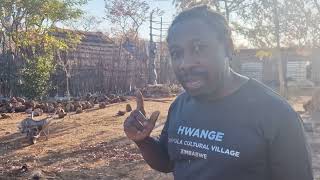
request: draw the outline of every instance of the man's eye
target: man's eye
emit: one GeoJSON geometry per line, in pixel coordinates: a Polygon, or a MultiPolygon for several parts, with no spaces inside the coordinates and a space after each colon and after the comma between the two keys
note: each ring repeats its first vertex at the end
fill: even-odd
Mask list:
{"type": "Polygon", "coordinates": [[[195,44],[193,47],[193,52],[197,54],[198,54],[204,51],[206,47],[205,45],[201,44],[195,44]]]}
{"type": "Polygon", "coordinates": [[[183,55],[184,54],[180,51],[176,50],[177,51],[172,51],[171,54],[172,59],[175,60],[180,59],[183,55]]]}

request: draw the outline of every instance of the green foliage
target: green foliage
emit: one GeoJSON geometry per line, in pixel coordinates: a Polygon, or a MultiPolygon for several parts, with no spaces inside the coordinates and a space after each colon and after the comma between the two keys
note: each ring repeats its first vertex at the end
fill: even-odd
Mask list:
{"type": "Polygon", "coordinates": [[[25,96],[29,98],[41,98],[46,94],[50,87],[49,79],[51,74],[54,70],[53,56],[51,55],[47,55],[49,56],[41,56],[31,60],[27,60],[26,65],[22,72],[23,80],[23,88],[25,96]]]}
{"type": "Polygon", "coordinates": [[[61,23],[79,18],[84,13],[80,10],[80,6],[88,2],[85,0],[0,0],[0,41],[3,48],[0,52],[5,53],[10,52],[14,52],[14,56],[24,60],[22,68],[22,75],[24,91],[28,97],[40,97],[47,93],[50,74],[54,71],[55,64],[54,57],[58,51],[68,51],[75,48],[78,43],[80,42],[81,36],[71,32],[63,32],[55,27],[57,23],[61,23]]]}
{"type": "Polygon", "coordinates": [[[320,47],[320,4],[319,0],[276,0],[278,1],[270,0],[189,0],[173,0],[173,2],[176,6],[178,10],[182,10],[188,8],[201,4],[206,4],[211,6],[217,11],[225,15],[226,19],[229,20],[231,26],[237,36],[241,35],[241,39],[245,39],[252,47],[259,48],[275,48],[277,43],[276,37],[280,35],[280,41],[281,47],[320,47]],[[276,33],[275,20],[276,16],[279,20],[279,34],[276,33]],[[275,17],[275,2],[277,2],[277,14],[275,17]]]}

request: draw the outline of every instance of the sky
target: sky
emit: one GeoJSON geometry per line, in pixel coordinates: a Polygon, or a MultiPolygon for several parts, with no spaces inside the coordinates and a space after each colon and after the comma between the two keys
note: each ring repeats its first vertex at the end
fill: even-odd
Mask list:
{"type": "MultiPolygon", "coordinates": [[[[103,0],[89,0],[89,2],[81,8],[90,16],[94,16],[102,20],[102,22],[99,26],[96,31],[106,32],[110,32],[110,24],[105,20],[102,18],[106,15],[104,10],[105,6],[105,1],[103,0]]],[[[146,0],[149,4],[152,10],[153,9],[158,8],[164,11],[163,18],[164,25],[163,26],[164,31],[163,32],[163,39],[161,40],[165,40],[166,36],[166,30],[173,19],[176,13],[176,11],[175,7],[172,3],[173,0],[146,0]]],[[[145,23],[144,23],[140,29],[140,36],[145,39],[149,40],[149,25],[150,27],[149,21],[145,23]]],[[[246,40],[241,36],[234,34],[233,33],[233,38],[235,45],[240,44],[245,46],[249,45],[247,40],[246,40]]],[[[155,34],[159,36],[154,36],[154,41],[159,42],[160,37],[159,39],[160,32],[155,30],[153,30],[154,35],[155,34]]],[[[155,23],[152,25],[156,28],[160,28],[160,25],[155,23]]],[[[153,20],[160,21],[160,17],[156,19],[153,20]]]]}
{"type": "MultiPolygon", "coordinates": [[[[147,0],[151,8],[151,9],[156,8],[158,8],[164,11],[163,18],[164,26],[163,24],[163,29],[164,29],[168,28],[168,24],[170,24],[171,23],[176,12],[174,5],[172,4],[172,0],[147,0]]],[[[81,8],[88,14],[88,15],[97,17],[97,18],[101,19],[104,17],[105,13],[104,9],[105,5],[105,1],[103,0],[90,0],[86,5],[81,8]]],[[[150,26],[149,22],[145,22],[142,26],[140,30],[140,34],[143,38],[148,39],[149,39],[149,26],[150,26]]],[[[100,31],[110,31],[110,24],[108,24],[106,20],[103,20],[103,21],[100,25],[97,30],[100,31]]],[[[153,24],[154,27],[159,28],[160,28],[160,24],[153,24]]],[[[160,35],[160,31],[154,31],[154,33],[160,35]]],[[[158,19],[153,19],[156,21],[160,21],[160,18],[156,18],[158,19]]],[[[158,40],[158,36],[153,37],[157,40],[158,40]]],[[[163,40],[165,37],[166,32],[165,31],[163,40]]]]}

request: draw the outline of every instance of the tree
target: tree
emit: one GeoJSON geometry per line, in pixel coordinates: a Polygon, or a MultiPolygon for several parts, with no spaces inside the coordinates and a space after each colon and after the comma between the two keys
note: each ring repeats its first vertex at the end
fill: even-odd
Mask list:
{"type": "Polygon", "coordinates": [[[311,47],[316,44],[314,40],[316,36],[313,19],[315,19],[314,9],[310,0],[293,0],[289,1],[275,0],[262,0],[254,1],[252,0],[247,7],[238,12],[238,22],[233,22],[232,24],[237,33],[242,35],[255,47],[265,49],[272,51],[274,59],[275,59],[278,65],[279,80],[280,86],[280,93],[285,96],[286,92],[285,87],[286,86],[285,67],[285,62],[281,58],[281,49],[291,47],[311,47]]]}
{"type": "Polygon", "coordinates": [[[223,13],[229,21],[232,28],[233,28],[237,35],[242,35],[253,47],[268,50],[277,61],[279,74],[280,88],[281,94],[285,94],[284,89],[285,83],[285,62],[281,60],[281,48],[298,47],[320,47],[320,6],[318,0],[292,0],[288,1],[282,0],[241,0],[237,1],[219,0],[202,0],[198,1],[194,0],[175,0],[176,5],[182,9],[193,6],[197,4],[209,4],[216,10],[223,13]]]}
{"type": "Polygon", "coordinates": [[[24,69],[23,70],[23,74],[24,84],[23,88],[24,94],[26,97],[33,98],[43,97],[47,91],[48,91],[51,86],[50,82],[48,82],[51,74],[53,72],[54,66],[53,61],[49,61],[54,57],[47,57],[41,56],[31,60],[26,60],[26,64],[24,69]]]}
{"type": "Polygon", "coordinates": [[[273,7],[273,21],[275,29],[274,30],[274,34],[276,42],[275,55],[276,59],[278,63],[278,69],[280,88],[280,93],[282,96],[286,96],[286,85],[284,69],[284,65],[283,61],[281,57],[281,53],[280,36],[280,26],[278,8],[278,0],[274,0],[272,1],[273,7]]]}
{"type": "MultiPolygon", "coordinates": [[[[142,24],[148,21],[150,13],[154,15],[158,15],[162,12],[158,9],[152,9],[151,11],[149,4],[144,0],[105,0],[105,5],[106,17],[104,17],[114,25],[111,30],[113,35],[117,41],[119,45],[119,55],[120,59],[122,56],[121,51],[122,53],[122,46],[125,44],[130,44],[134,46],[135,52],[132,52],[135,54],[142,50],[140,48],[144,48],[141,43],[139,37],[139,31],[142,24]]],[[[127,75],[127,68],[129,62],[127,57],[126,68],[126,77],[127,75]]],[[[112,74],[113,76],[113,71],[112,74]]]]}
{"type": "Polygon", "coordinates": [[[300,28],[300,30],[296,29],[298,28],[293,29],[293,32],[298,32],[298,36],[299,35],[304,37],[304,41],[300,42],[299,43],[305,46],[312,47],[320,47],[320,8],[318,0],[295,0],[291,2],[295,4],[295,9],[291,9],[291,13],[286,17],[294,18],[295,21],[296,19],[296,23],[291,23],[299,27],[300,27],[302,24],[304,28],[300,28]],[[296,13],[292,16],[293,12],[295,12],[296,13]],[[297,14],[300,12],[300,15],[297,14]]]}
{"type": "Polygon", "coordinates": [[[225,15],[226,18],[228,22],[232,19],[231,18],[232,14],[237,12],[240,8],[241,9],[248,5],[247,4],[246,0],[173,0],[173,2],[176,6],[177,8],[181,10],[189,8],[194,6],[206,4],[211,6],[217,11],[225,15]]]}
{"type": "MultiPolygon", "coordinates": [[[[57,38],[54,32],[58,30],[55,27],[58,22],[63,22],[72,19],[78,18],[82,13],[79,7],[88,1],[84,0],[20,0],[16,1],[8,0],[0,0],[0,41],[2,45],[0,52],[2,52],[2,57],[6,57],[10,53],[16,61],[11,64],[20,64],[17,71],[22,73],[21,77],[23,80],[24,89],[28,89],[29,92],[35,92],[29,97],[39,97],[45,94],[48,80],[48,74],[52,73],[54,69],[54,56],[57,51],[66,51],[70,48],[68,44],[70,40],[57,38]],[[39,90],[34,90],[35,86],[39,90]]],[[[17,83],[15,82],[9,88],[13,90],[17,83]]],[[[2,62],[8,60],[8,58],[2,58],[2,62]]],[[[7,72],[10,73],[17,73],[15,72],[7,72]]],[[[15,78],[13,81],[18,81],[15,78]]],[[[12,81],[10,78],[8,81],[12,81]]]]}
{"type": "Polygon", "coordinates": [[[113,29],[116,33],[118,28],[119,31],[120,29],[120,34],[125,35],[128,33],[133,34],[136,38],[138,35],[138,31],[142,24],[148,20],[150,7],[146,1],[142,0],[105,0],[105,6],[106,16],[105,18],[113,24],[114,24],[113,29]]]}
{"type": "Polygon", "coordinates": [[[86,15],[81,16],[79,19],[75,20],[71,20],[66,22],[65,25],[69,28],[75,30],[82,30],[86,32],[98,31],[98,28],[102,21],[101,19],[95,16],[89,15],[86,14],[86,15]]]}
{"type": "Polygon", "coordinates": [[[248,6],[238,12],[238,21],[233,22],[232,24],[237,33],[244,35],[251,43],[254,46],[260,48],[272,48],[276,46],[276,41],[275,26],[274,21],[277,17],[279,21],[279,34],[281,37],[281,42],[280,40],[281,47],[305,46],[310,44],[311,30],[307,22],[309,22],[312,17],[310,10],[306,4],[306,0],[277,1],[275,2],[272,0],[260,0],[258,1],[251,1],[250,3],[246,3],[248,6]],[[277,16],[275,17],[274,11],[275,7],[274,4],[277,4],[277,16]]]}

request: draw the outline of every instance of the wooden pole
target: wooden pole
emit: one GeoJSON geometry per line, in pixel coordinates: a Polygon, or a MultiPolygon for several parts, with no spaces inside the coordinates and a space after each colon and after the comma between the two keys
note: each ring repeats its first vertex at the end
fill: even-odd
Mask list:
{"type": "Polygon", "coordinates": [[[275,52],[276,61],[278,65],[279,84],[280,85],[279,89],[280,93],[283,97],[286,97],[285,76],[284,69],[284,63],[282,59],[281,53],[280,36],[280,30],[278,8],[278,2],[277,0],[273,0],[273,6],[274,4],[273,11],[273,16],[274,21],[275,29],[276,45],[275,52]]]}

